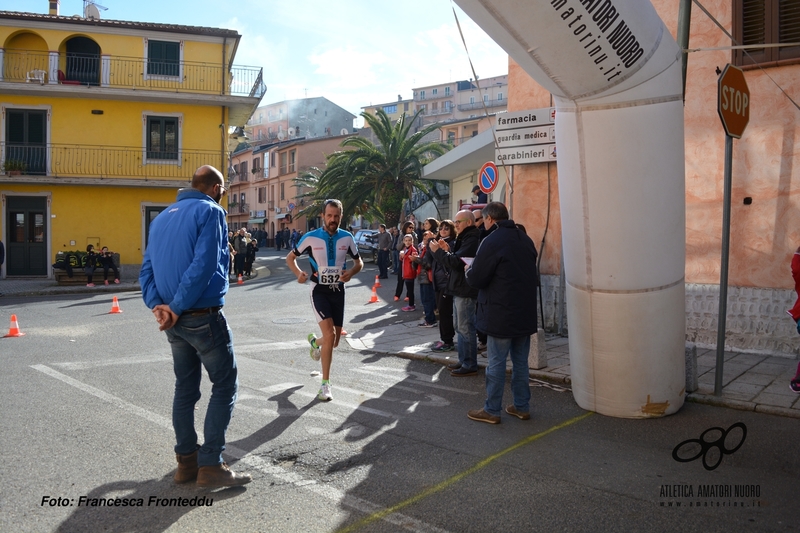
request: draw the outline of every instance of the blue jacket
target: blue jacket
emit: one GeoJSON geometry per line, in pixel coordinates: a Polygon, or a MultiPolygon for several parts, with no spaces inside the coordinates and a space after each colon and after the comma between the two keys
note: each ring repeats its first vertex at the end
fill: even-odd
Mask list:
{"type": "Polygon", "coordinates": [[[538,285],[537,262],[537,252],[531,239],[510,220],[499,221],[490,233],[481,243],[471,267],[466,270],[466,280],[470,285],[478,290],[476,324],[478,330],[494,337],[511,338],[531,335],[537,331],[537,289],[538,285]]]}
{"type": "Polygon", "coordinates": [[[178,194],[176,202],[160,213],[150,225],[149,240],[139,278],[145,304],[151,309],[160,304],[166,303],[175,314],[180,315],[188,309],[222,306],[229,286],[228,276],[230,263],[225,215],[225,211],[209,196],[195,189],[181,189],[178,194]]]}

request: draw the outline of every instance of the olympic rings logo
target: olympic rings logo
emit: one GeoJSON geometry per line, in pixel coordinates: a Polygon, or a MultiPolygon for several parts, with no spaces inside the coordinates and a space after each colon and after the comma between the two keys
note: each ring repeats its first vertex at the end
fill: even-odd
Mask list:
{"type": "Polygon", "coordinates": [[[728,429],[717,427],[709,428],[700,435],[699,439],[690,439],[682,442],[675,447],[672,452],[672,456],[675,461],[684,463],[694,461],[702,456],[702,464],[705,469],[711,471],[717,468],[720,464],[724,455],[729,455],[735,453],[743,444],[746,438],[747,433],[747,429],[744,423],[740,422],[732,424],[728,429]],[[741,428],[741,437],[737,445],[730,449],[726,447],[726,439],[734,428],[741,428]],[[698,452],[691,456],[682,456],[681,449],[688,446],[683,453],[692,453],[692,444],[697,444],[700,448],[698,452]],[[713,465],[708,463],[709,452],[715,449],[719,452],[713,465]],[[720,432],[720,437],[712,441],[706,439],[707,434],[715,431],[720,432]]]}

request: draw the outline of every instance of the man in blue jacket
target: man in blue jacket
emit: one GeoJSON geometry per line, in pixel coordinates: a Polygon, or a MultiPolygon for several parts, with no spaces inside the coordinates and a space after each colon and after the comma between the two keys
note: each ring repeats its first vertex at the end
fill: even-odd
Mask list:
{"type": "Polygon", "coordinates": [[[488,364],[485,378],[487,393],[484,408],[467,412],[470,419],[495,424],[500,424],[506,369],[506,361],[510,354],[512,365],[511,383],[513,403],[505,407],[505,412],[522,420],[530,419],[530,396],[528,362],[531,335],[537,331],[537,290],[538,284],[537,253],[533,242],[509,217],[507,208],[500,202],[491,202],[482,210],[485,224],[489,233],[481,243],[471,267],[465,273],[467,281],[471,286],[478,289],[477,308],[477,328],[487,334],[487,348],[488,364]]]}
{"type": "Polygon", "coordinates": [[[176,380],[172,414],[177,443],[175,449],[178,468],[174,478],[176,484],[197,480],[197,486],[210,488],[241,485],[251,482],[251,475],[233,473],[223,461],[222,452],[225,448],[225,434],[230,421],[238,389],[238,375],[231,331],[221,310],[229,284],[228,278],[230,263],[225,212],[219,203],[225,192],[223,175],[212,166],[202,166],[194,174],[190,188],[179,190],[177,201],[157,216],[150,226],[149,240],[139,279],[145,304],[153,311],[171,346],[176,380]],[[204,443],[200,447],[194,424],[194,408],[201,396],[200,386],[204,366],[213,385],[204,425],[204,443]]]}

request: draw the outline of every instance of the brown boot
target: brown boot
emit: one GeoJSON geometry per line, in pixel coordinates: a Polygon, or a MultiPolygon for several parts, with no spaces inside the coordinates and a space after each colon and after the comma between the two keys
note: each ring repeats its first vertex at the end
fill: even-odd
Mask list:
{"type": "Polygon", "coordinates": [[[200,487],[211,488],[226,487],[242,485],[249,483],[252,479],[251,475],[247,474],[239,474],[231,471],[226,463],[222,463],[214,466],[204,466],[200,467],[197,475],[197,485],[200,487]]]}
{"type": "Polygon", "coordinates": [[[197,460],[198,456],[198,452],[196,451],[191,454],[185,455],[176,454],[176,459],[178,463],[178,468],[174,476],[174,483],[181,484],[190,482],[195,480],[198,474],[198,465],[197,460]]]}

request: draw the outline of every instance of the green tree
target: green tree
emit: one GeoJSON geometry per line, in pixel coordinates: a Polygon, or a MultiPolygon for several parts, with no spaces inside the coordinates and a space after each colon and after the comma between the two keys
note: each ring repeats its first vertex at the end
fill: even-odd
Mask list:
{"type": "Polygon", "coordinates": [[[410,198],[414,187],[431,196],[438,197],[434,181],[422,179],[422,168],[433,159],[447,152],[451,148],[448,144],[440,142],[422,142],[423,137],[439,128],[438,124],[432,124],[412,134],[411,127],[420,112],[410,117],[404,114],[393,124],[386,113],[379,109],[376,116],[365,112],[361,114],[377,140],[377,144],[361,136],[348,137],[341,144],[343,149],[328,155],[324,171],[314,167],[298,177],[295,182],[310,189],[301,195],[309,200],[308,205],[301,213],[312,217],[320,214],[322,205],[327,198],[338,198],[343,202],[345,220],[354,215],[361,215],[368,219],[382,219],[389,227],[399,223],[404,200],[410,198]]]}

